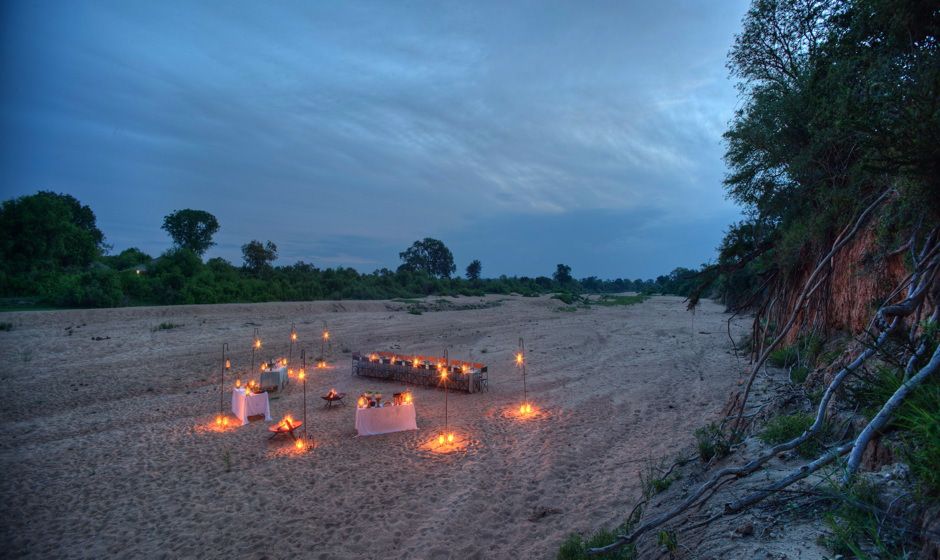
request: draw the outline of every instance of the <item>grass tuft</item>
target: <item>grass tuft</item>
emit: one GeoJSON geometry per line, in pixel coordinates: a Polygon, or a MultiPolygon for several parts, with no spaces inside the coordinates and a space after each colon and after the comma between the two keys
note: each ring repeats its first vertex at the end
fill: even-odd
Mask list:
{"type": "Polygon", "coordinates": [[[170,322],[164,322],[152,328],[152,332],[167,330],[171,330],[177,328],[183,327],[185,324],[177,324],[170,322]]]}
{"type": "Polygon", "coordinates": [[[708,425],[698,429],[694,433],[697,443],[697,447],[700,458],[706,463],[714,458],[720,459],[728,455],[730,451],[730,443],[722,432],[717,424],[712,423],[708,425]]]}
{"type": "MultiPolygon", "coordinates": [[[[791,440],[803,434],[814,422],[814,417],[807,413],[797,413],[790,415],[782,415],[772,418],[766,425],[758,437],[764,442],[771,445],[777,445],[791,440]]],[[[801,456],[806,458],[815,457],[822,451],[822,447],[818,439],[814,437],[796,448],[797,453],[801,456]]]]}

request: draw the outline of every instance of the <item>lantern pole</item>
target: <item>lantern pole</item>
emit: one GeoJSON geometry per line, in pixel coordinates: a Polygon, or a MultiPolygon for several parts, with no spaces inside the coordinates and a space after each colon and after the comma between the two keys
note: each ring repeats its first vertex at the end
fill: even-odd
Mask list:
{"type": "Polygon", "coordinates": [[[292,362],[292,352],[294,343],[297,339],[297,333],[295,329],[295,325],[293,322],[291,326],[290,341],[290,345],[288,362],[288,366],[290,366],[292,362]]]}
{"type": "Polygon", "coordinates": [[[323,330],[321,338],[321,350],[319,360],[324,366],[326,365],[325,352],[325,347],[326,343],[329,339],[329,333],[326,322],[323,320],[323,330]]]}
{"type": "Polygon", "coordinates": [[[307,418],[306,389],[306,353],[305,349],[301,349],[301,359],[302,365],[299,374],[303,384],[303,414],[304,436],[304,441],[307,442],[307,418]]]}
{"type": "Polygon", "coordinates": [[[519,362],[521,366],[522,370],[523,383],[524,391],[524,404],[528,403],[527,395],[526,374],[525,353],[524,340],[521,336],[519,339],[519,346],[520,350],[519,355],[519,362]]]}
{"type": "Polygon", "coordinates": [[[444,359],[445,363],[444,368],[442,372],[444,382],[445,398],[445,432],[447,432],[449,424],[448,419],[448,386],[447,382],[448,374],[448,357],[447,350],[445,347],[444,354],[444,359]]]}
{"type": "Polygon", "coordinates": [[[255,356],[255,351],[261,348],[261,342],[258,336],[258,328],[256,327],[253,334],[252,352],[251,357],[251,365],[249,373],[249,377],[254,372],[255,356]]]}
{"type": "Polygon", "coordinates": [[[228,343],[223,343],[222,348],[222,366],[220,378],[220,415],[224,414],[224,377],[226,369],[228,369],[228,363],[226,359],[226,352],[228,348],[228,343]]]}

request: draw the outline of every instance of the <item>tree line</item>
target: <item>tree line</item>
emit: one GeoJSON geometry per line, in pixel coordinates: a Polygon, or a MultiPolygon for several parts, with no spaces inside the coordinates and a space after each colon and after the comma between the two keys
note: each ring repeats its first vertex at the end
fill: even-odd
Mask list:
{"type": "Polygon", "coordinates": [[[0,298],[26,299],[45,305],[68,307],[95,307],[343,299],[384,299],[420,297],[429,295],[478,296],[489,293],[534,296],[550,292],[595,293],[635,292],[688,294],[693,287],[695,271],[681,268],[655,279],[627,279],[573,278],[569,265],[559,264],[550,276],[515,276],[483,277],[483,265],[477,258],[468,263],[460,277],[452,253],[441,240],[427,238],[415,242],[399,254],[401,265],[394,270],[383,268],[365,274],[348,267],[320,268],[302,261],[291,265],[275,266],[279,250],[273,241],[250,240],[242,246],[241,267],[219,257],[202,259],[220,228],[217,218],[204,210],[182,209],[165,216],[162,226],[173,246],[156,258],[135,247],[113,254],[91,208],[70,195],[43,191],[2,202],[0,214],[0,298]]]}

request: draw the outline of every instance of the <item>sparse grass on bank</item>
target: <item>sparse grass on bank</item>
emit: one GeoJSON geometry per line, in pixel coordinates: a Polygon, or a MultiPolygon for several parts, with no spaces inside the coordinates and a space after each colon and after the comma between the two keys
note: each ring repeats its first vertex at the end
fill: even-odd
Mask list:
{"type": "Polygon", "coordinates": [[[164,331],[165,330],[170,330],[183,327],[185,324],[178,324],[170,322],[164,322],[156,326],[151,329],[152,332],[164,331]]]}

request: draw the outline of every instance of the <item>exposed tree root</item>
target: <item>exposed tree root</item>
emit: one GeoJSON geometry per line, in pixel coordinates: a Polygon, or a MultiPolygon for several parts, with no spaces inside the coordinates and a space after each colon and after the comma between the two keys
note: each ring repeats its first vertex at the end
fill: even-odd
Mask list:
{"type": "MultiPolygon", "coordinates": [[[[935,299],[938,272],[940,268],[940,245],[935,229],[927,238],[920,254],[912,257],[916,268],[895,290],[875,315],[871,325],[881,332],[852,362],[842,368],[829,382],[817,408],[813,424],[800,436],[773,447],[765,453],[743,465],[721,469],[673,508],[654,517],[639,525],[629,534],[620,536],[611,544],[589,550],[592,555],[607,552],[637,541],[640,536],[670,521],[693,507],[699,508],[717,492],[718,488],[728,482],[749,476],[779,454],[794,449],[808,441],[822,430],[831,401],[847,377],[857,370],[870,358],[881,351],[889,336],[912,315],[917,319],[927,302],[935,299]],[[906,288],[907,296],[900,303],[887,303],[906,288]]],[[[914,376],[910,376],[918,360],[930,343],[925,333],[906,362],[906,379],[902,385],[854,440],[831,449],[771,485],[725,505],[724,513],[708,518],[706,524],[724,515],[737,513],[786,488],[849,453],[848,468],[844,483],[849,483],[860,466],[862,455],[874,436],[886,427],[893,414],[912,390],[940,368],[940,347],[935,351],[930,361],[914,376]]],[[[844,230],[827,256],[808,279],[786,326],[773,342],[763,350],[751,373],[752,381],[772,350],[793,325],[807,298],[821,283],[816,277],[831,258],[858,229],[869,212],[892,192],[887,190],[858,217],[853,228],[844,230]]],[[[737,394],[733,410],[738,409],[735,425],[737,430],[744,415],[750,384],[739,401],[737,394]]],[[[940,308],[935,300],[931,321],[940,319],[940,308]]],[[[914,334],[918,326],[916,322],[909,327],[909,339],[916,340],[914,334]]]]}

